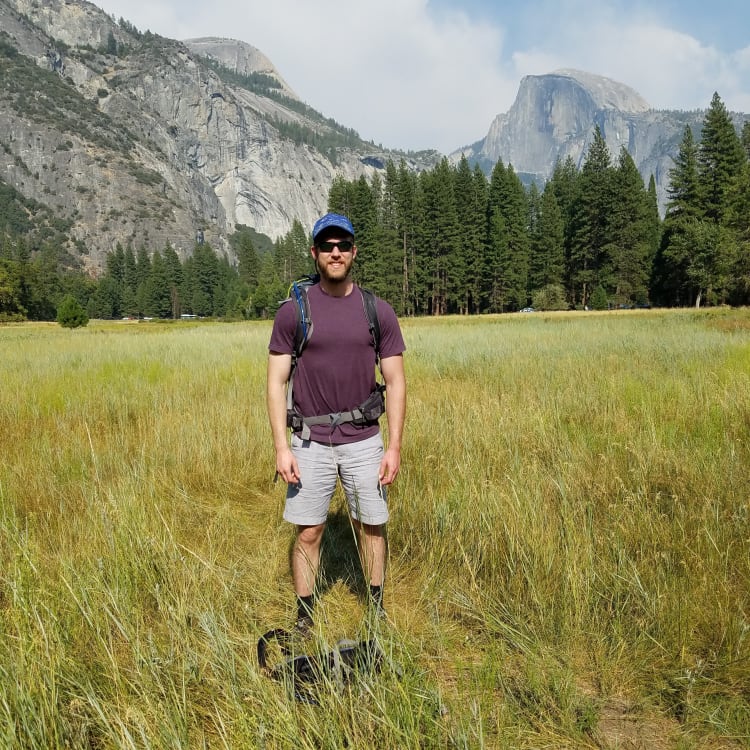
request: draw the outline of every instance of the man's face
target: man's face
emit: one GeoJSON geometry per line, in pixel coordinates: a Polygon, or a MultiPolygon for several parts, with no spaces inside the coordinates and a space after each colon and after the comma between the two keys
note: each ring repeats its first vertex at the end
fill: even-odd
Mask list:
{"type": "Polygon", "coordinates": [[[321,277],[331,282],[341,282],[347,279],[351,271],[353,261],[356,256],[357,250],[352,237],[340,229],[333,228],[329,231],[321,234],[311,250],[312,255],[316,262],[321,277]]]}

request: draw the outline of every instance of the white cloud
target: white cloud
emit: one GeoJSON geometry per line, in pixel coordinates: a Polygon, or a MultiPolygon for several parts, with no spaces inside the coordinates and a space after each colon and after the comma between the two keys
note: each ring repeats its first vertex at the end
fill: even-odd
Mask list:
{"type": "Polygon", "coordinates": [[[465,10],[439,11],[426,0],[319,0],[315,3],[298,0],[213,0],[209,2],[190,0],[104,0],[105,6],[139,26],[175,38],[213,35],[236,38],[254,45],[266,54],[296,93],[314,108],[359,132],[362,137],[392,147],[416,149],[434,147],[446,153],[484,136],[495,116],[510,108],[523,75],[546,73],[561,67],[572,67],[611,77],[637,90],[654,108],[706,108],[716,90],[730,109],[750,112],[750,49],[728,54],[686,33],[678,31],[663,19],[661,7],[617,0],[548,0],[522,3],[510,1],[486,7],[496,20],[473,21],[465,10]]]}
{"type": "Polygon", "coordinates": [[[643,96],[653,107],[661,109],[701,109],[709,106],[714,91],[718,91],[727,106],[742,111],[742,102],[747,103],[748,95],[742,93],[743,86],[747,91],[750,56],[747,52],[728,54],[702,43],[691,35],[673,30],[653,20],[650,13],[644,18],[631,13],[613,18],[611,10],[605,13],[592,12],[585,26],[577,18],[561,25],[544,50],[529,49],[515,53],[513,59],[520,76],[529,73],[538,74],[562,67],[572,67],[606,76],[630,86],[643,96]]]}
{"type": "MultiPolygon", "coordinates": [[[[518,82],[514,75],[501,72],[502,34],[499,28],[472,22],[464,12],[437,15],[429,11],[425,0],[382,0],[377,4],[362,0],[321,0],[315,3],[301,3],[296,0],[253,0],[243,3],[226,0],[206,4],[186,3],[178,7],[169,2],[129,3],[125,16],[139,28],[178,38],[214,35],[242,39],[263,51],[298,95],[307,103],[346,126],[354,128],[362,136],[390,147],[415,148],[434,147],[446,152],[483,136],[494,116],[511,104],[518,82]]],[[[107,0],[107,6],[114,7],[124,0],[107,0]]]]}

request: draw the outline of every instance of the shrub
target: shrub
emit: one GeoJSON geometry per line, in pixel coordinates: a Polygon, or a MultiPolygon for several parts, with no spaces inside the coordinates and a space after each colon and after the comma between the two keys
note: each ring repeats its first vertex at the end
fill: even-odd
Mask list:
{"type": "Polygon", "coordinates": [[[544,287],[533,294],[532,299],[533,307],[540,310],[567,310],[569,306],[565,294],[565,288],[560,284],[549,284],[544,287]]]}
{"type": "Polygon", "coordinates": [[[600,284],[594,290],[590,298],[589,303],[590,308],[594,310],[607,310],[609,304],[607,292],[600,284]]]}
{"type": "Polygon", "coordinates": [[[68,328],[73,328],[85,326],[89,323],[89,317],[86,311],[73,295],[68,294],[63,299],[57,309],[57,322],[62,326],[68,328]]]}

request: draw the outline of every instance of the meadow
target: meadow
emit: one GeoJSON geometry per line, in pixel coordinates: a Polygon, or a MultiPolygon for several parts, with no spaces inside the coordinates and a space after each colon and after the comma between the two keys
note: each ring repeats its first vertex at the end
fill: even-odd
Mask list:
{"type": "Polygon", "coordinates": [[[273,482],[273,452],[265,412],[265,365],[270,323],[96,322],[74,331],[47,324],[0,325],[0,748],[267,748],[744,748],[750,741],[750,310],[717,309],[514,315],[403,320],[409,393],[402,471],[390,493],[389,557],[385,596],[389,622],[372,624],[364,616],[365,591],[344,502],[337,495],[325,540],[315,643],[325,650],[341,638],[377,637],[388,657],[382,672],[343,688],[325,679],[315,688],[316,705],[301,703],[258,669],[255,646],[263,631],[291,623],[294,611],[288,559],[293,533],[281,519],[283,488],[273,482]]]}

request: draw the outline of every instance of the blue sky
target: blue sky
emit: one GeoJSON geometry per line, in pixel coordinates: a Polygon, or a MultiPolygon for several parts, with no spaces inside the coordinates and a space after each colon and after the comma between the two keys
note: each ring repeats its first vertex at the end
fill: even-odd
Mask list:
{"type": "Polygon", "coordinates": [[[663,0],[654,3],[643,0],[462,0],[200,0],[99,0],[96,4],[118,18],[122,16],[141,29],[178,39],[202,36],[219,36],[239,39],[260,49],[302,100],[366,138],[389,147],[410,149],[437,148],[445,154],[485,136],[495,116],[510,109],[523,76],[545,74],[560,68],[575,68],[615,79],[637,90],[654,108],[704,109],[716,90],[729,109],[750,113],[750,8],[748,0],[663,0]]]}

